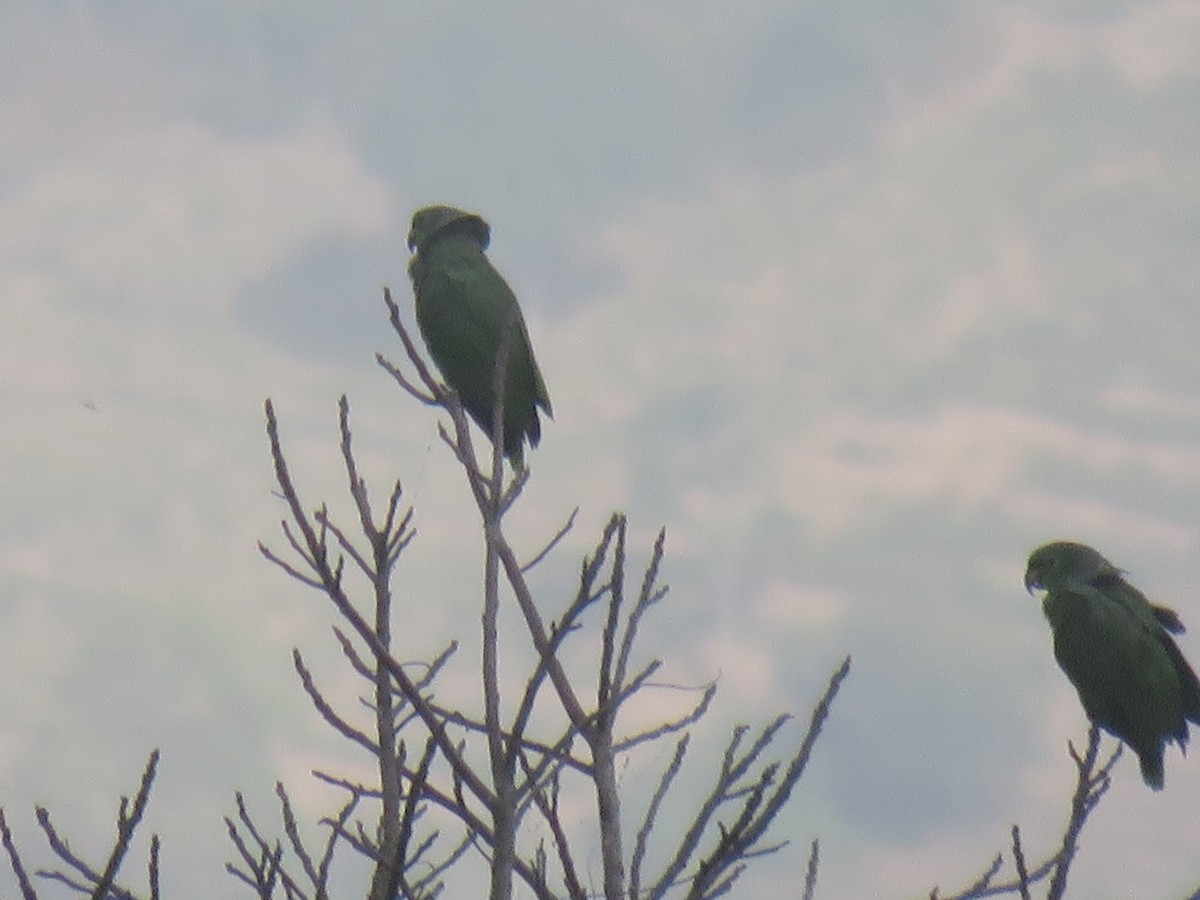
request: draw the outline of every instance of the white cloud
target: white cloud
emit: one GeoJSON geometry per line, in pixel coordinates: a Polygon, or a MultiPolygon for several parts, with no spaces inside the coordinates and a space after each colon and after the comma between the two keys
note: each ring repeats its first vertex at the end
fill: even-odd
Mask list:
{"type": "Polygon", "coordinates": [[[0,237],[9,270],[51,278],[73,302],[92,303],[97,292],[110,302],[223,309],[244,282],[264,274],[320,237],[348,233],[371,233],[393,226],[390,187],[365,172],[355,150],[327,118],[315,115],[290,134],[266,138],[231,139],[190,121],[144,127],[114,136],[43,172],[0,207],[0,237]]]}
{"type": "Polygon", "coordinates": [[[843,616],[849,601],[841,592],[828,589],[815,589],[777,580],[770,582],[764,586],[754,604],[754,615],[770,627],[808,630],[826,628],[843,616]]]}
{"type": "MultiPolygon", "coordinates": [[[[1044,504],[1035,503],[1029,487],[1029,468],[1037,457],[1052,458],[1069,467],[1109,474],[1117,482],[1125,471],[1149,470],[1164,482],[1193,490],[1200,485],[1200,448],[1168,445],[1070,426],[1041,416],[1004,408],[952,406],[930,419],[883,419],[852,412],[836,412],[802,431],[774,443],[768,479],[789,506],[829,530],[841,530],[872,510],[884,507],[937,503],[969,508],[985,503],[1021,517],[1054,517],[1080,526],[1099,525],[1095,515],[1043,487],[1044,504]]],[[[1123,519],[1130,526],[1129,511],[1112,506],[1102,518],[1110,527],[1123,519]]],[[[1196,531],[1160,525],[1157,533],[1195,540],[1196,531]]]]}
{"type": "Polygon", "coordinates": [[[1150,88],[1172,78],[1194,78],[1200,71],[1200,8],[1187,0],[1162,0],[1162,2],[1134,4],[1129,7],[1126,19],[1098,28],[1098,43],[1126,78],[1137,87],[1150,88]]]}

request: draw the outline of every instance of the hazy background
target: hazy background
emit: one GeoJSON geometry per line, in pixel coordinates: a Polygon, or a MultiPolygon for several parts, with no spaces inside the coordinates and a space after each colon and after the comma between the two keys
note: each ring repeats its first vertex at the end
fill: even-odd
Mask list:
{"type": "MultiPolygon", "coordinates": [[[[547,609],[569,596],[580,556],[614,508],[630,514],[638,564],[664,524],[671,598],[646,625],[643,648],[682,684],[722,678],[708,740],[790,708],[804,719],[837,661],[851,651],[855,665],[778,836],[795,842],[745,881],[746,897],[801,871],[809,839],[822,836],[821,897],[906,896],[959,887],[982,869],[1020,821],[1032,857],[1061,832],[1073,770],[1064,747],[1085,735],[1084,714],[1052,658],[1048,628],[1020,582],[1029,548],[1057,536],[1092,542],[1195,628],[1181,645],[1200,664],[1200,8],[1194,2],[693,2],[360,4],[207,1],[196,3],[5,2],[0,12],[0,801],[33,865],[46,862],[31,806],[45,803],[81,853],[106,848],[118,795],[131,792],[151,747],[164,753],[147,826],[164,834],[164,888],[172,898],[236,896],[221,817],[239,788],[265,823],[274,823],[273,782],[285,779],[309,820],[335,809],[307,772],[364,763],[322,726],[291,673],[290,647],[302,646],[332,697],[349,707],[356,693],[330,637],[328,605],[260,560],[256,540],[282,546],[260,405],[273,396],[306,502],[347,510],[336,445],[335,401],[349,394],[363,466],[378,492],[401,477],[420,532],[400,566],[404,655],[418,657],[462,636],[455,679],[468,679],[477,659],[479,546],[472,502],[436,432],[437,416],[400,393],[372,360],[377,349],[400,358],[379,293],[389,283],[410,315],[404,237],[414,208],[443,201],[481,212],[493,225],[492,257],[520,296],[555,408],[511,532],[522,549],[535,549],[579,503],[578,530],[535,578],[547,609]]],[[[1200,761],[1169,750],[1166,792],[1150,793],[1127,758],[1086,834],[1071,884],[1077,897],[1177,897],[1200,882],[1200,761]]]]}

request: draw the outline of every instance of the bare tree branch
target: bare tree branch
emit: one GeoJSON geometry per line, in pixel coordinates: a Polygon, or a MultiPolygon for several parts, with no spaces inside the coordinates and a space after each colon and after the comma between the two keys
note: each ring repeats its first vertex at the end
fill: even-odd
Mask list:
{"type": "MultiPolygon", "coordinates": [[[[62,862],[82,876],[81,880],[60,870],[37,870],[40,877],[67,885],[74,890],[100,900],[110,897],[133,900],[134,894],[127,889],[116,885],[115,880],[137,828],[146,810],[159,759],[159,752],[156,748],[150,755],[132,804],[126,795],[120,798],[117,820],[117,834],[111,851],[102,869],[98,871],[73,852],[66,840],[60,836],[51,821],[49,812],[43,807],[36,807],[36,817],[51,849],[62,862]]],[[[24,895],[35,896],[16,854],[15,847],[11,847],[8,851],[24,895]]],[[[158,840],[156,834],[151,841],[149,873],[152,894],[157,892],[157,866],[158,840]]],[[[4,827],[6,849],[10,847],[11,837],[4,827]]]]}
{"type": "Polygon", "coordinates": [[[810,847],[810,852],[807,864],[803,892],[802,896],[803,900],[814,900],[819,862],[819,839],[814,838],[810,847]]]}
{"type": "MultiPolygon", "coordinates": [[[[372,734],[328,701],[298,652],[293,661],[303,688],[324,720],[342,736],[372,754],[379,769],[380,785],[370,787],[318,772],[313,774],[347,792],[349,798],[337,820],[322,820],[331,830],[324,861],[343,843],[375,866],[371,900],[435,896],[442,876],[469,846],[477,849],[489,867],[491,900],[507,900],[517,877],[539,898],[550,900],[558,883],[571,898],[587,896],[571,832],[561,817],[560,797],[587,784],[594,794],[595,834],[600,841],[601,891],[608,900],[628,896],[618,772],[633,749],[681,733],[636,835],[628,872],[630,895],[660,896],[686,878],[692,897],[728,894],[751,859],[776,851],[787,842],[762,843],[768,828],[803,771],[849,660],[835,673],[799,749],[783,764],[763,759],[789,717],[781,715],[747,742],[748,729],[736,729],[709,797],[702,801],[667,867],[644,893],[644,866],[656,823],[680,774],[691,737],[685,731],[704,717],[716,695],[716,684],[703,685],[695,703],[667,721],[618,737],[625,703],[647,690],[681,688],[650,681],[663,664],[656,658],[634,664],[637,637],[644,615],[667,594],[658,579],[666,532],[657,535],[636,596],[627,599],[626,519],[613,514],[592,553],[583,559],[577,593],[557,616],[549,616],[535,603],[526,575],[556,549],[574,524],[578,511],[523,565],[504,531],[504,519],[529,478],[529,469],[519,464],[505,483],[504,377],[516,318],[506,324],[494,371],[490,466],[484,472],[472,445],[471,425],[455,391],[436,380],[403,325],[389,291],[384,293],[390,317],[416,375],[411,377],[379,355],[378,362],[411,396],[448,413],[438,432],[463,469],[483,530],[481,710],[462,709],[433,700],[434,679],[453,654],[454,642],[416,678],[392,653],[394,564],[412,539],[412,509],[401,511],[401,485],[392,486],[382,520],[376,521],[367,486],[355,463],[346,398],[338,402],[342,459],[358,520],[356,537],[334,520],[325,504],[306,514],[284,457],[274,408],[266,403],[267,430],[279,493],[289,512],[281,528],[295,558],[285,559],[261,544],[262,555],[301,583],[323,593],[351,629],[333,631],[352,670],[373,686],[371,700],[360,700],[375,716],[372,734]],[[502,582],[513,595],[534,660],[509,711],[501,679],[500,597],[502,582]],[[573,635],[598,627],[593,702],[571,678],[564,663],[573,635]],[[455,848],[416,877],[413,866],[429,857],[448,815],[463,831],[455,848]],[[374,832],[350,818],[363,801],[381,805],[374,832]],[[371,614],[363,614],[350,597],[361,578],[369,586],[371,614]],[[423,746],[420,762],[407,762],[407,744],[423,746]],[[598,624],[588,614],[606,600],[598,624]],[[486,765],[479,765],[480,737],[486,746],[486,765]],[[711,847],[702,860],[696,857],[702,844],[711,847]]],[[[279,842],[267,843],[255,829],[239,848],[247,884],[276,879],[289,891],[295,886],[279,842]]],[[[323,890],[328,871],[305,850],[288,801],[279,787],[289,851],[308,880],[323,890]]],[[[815,880],[815,844],[810,863],[815,880]]],[[[243,828],[250,823],[241,804],[243,828]]]]}
{"type": "Polygon", "coordinates": [[[1111,770],[1122,753],[1120,743],[1102,764],[1099,760],[1100,730],[1094,725],[1089,729],[1087,751],[1081,756],[1069,741],[1068,752],[1076,768],[1077,775],[1067,823],[1059,849],[1032,869],[1028,868],[1017,825],[1012,827],[1012,845],[1016,874],[1013,880],[992,883],[1003,865],[1003,854],[998,854],[975,882],[961,892],[944,898],[935,886],[930,895],[933,900],[970,900],[1016,893],[1023,898],[1029,897],[1031,887],[1050,876],[1046,900],[1060,900],[1064,896],[1066,881],[1077,847],[1078,838],[1090,814],[1111,785],[1111,770]]]}
{"type": "Polygon", "coordinates": [[[10,829],[5,818],[3,811],[0,807],[0,836],[22,893],[23,900],[37,900],[37,896],[22,863],[10,829]]]}

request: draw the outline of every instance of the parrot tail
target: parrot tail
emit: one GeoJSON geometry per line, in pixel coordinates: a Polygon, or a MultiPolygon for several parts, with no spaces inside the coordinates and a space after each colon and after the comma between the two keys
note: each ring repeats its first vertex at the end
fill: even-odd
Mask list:
{"type": "Polygon", "coordinates": [[[1161,745],[1156,752],[1152,751],[1139,752],[1139,765],[1144,782],[1155,791],[1160,791],[1164,788],[1163,753],[1161,745]]]}

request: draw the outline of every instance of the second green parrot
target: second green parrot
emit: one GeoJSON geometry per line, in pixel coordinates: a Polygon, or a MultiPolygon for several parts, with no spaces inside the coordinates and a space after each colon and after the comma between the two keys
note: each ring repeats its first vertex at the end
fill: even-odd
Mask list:
{"type": "Polygon", "coordinates": [[[536,448],[542,434],[538,408],[552,418],[551,402],[533,353],[527,329],[513,292],[484,254],[490,240],[490,227],[480,216],[453,207],[437,205],[418,210],[413,217],[407,245],[414,253],[408,267],[414,289],[416,318],[427,348],[447,382],[457,393],[464,408],[491,439],[495,396],[493,389],[497,357],[506,328],[512,328],[505,372],[503,422],[504,455],[517,467],[523,467],[524,441],[536,448]]]}
{"type": "Polygon", "coordinates": [[[1154,605],[1124,579],[1122,572],[1091,546],[1061,540],[1036,548],[1029,558],[1024,580],[1027,590],[1044,589],[1043,610],[1051,626],[1056,660],[1074,685],[1089,720],[1126,743],[1138,755],[1142,777],[1148,786],[1158,791],[1164,786],[1163,759],[1165,743],[1174,741],[1184,748],[1188,737],[1188,722],[1200,724],[1200,683],[1172,637],[1185,629],[1173,610],[1154,605]]]}

